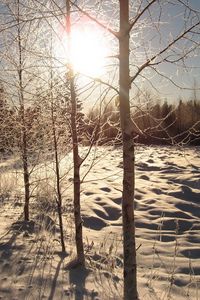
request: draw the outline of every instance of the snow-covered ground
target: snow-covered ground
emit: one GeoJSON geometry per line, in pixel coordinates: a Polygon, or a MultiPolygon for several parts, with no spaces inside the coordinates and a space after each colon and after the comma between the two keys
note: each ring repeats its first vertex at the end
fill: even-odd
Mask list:
{"type": "MultiPolygon", "coordinates": [[[[97,300],[122,299],[123,282],[122,277],[122,232],[121,201],[122,179],[122,156],[121,149],[99,147],[84,163],[82,169],[82,177],[86,174],[92,163],[92,168],[85,178],[82,186],[81,199],[87,267],[87,269],[68,267],[68,263],[75,257],[73,225],[71,210],[72,186],[70,170],[63,181],[63,189],[66,184],[67,188],[63,193],[65,201],[64,213],[66,244],[68,254],[65,258],[60,255],[59,235],[56,214],[43,215],[40,204],[34,197],[31,205],[33,209],[32,216],[33,221],[26,223],[20,220],[23,210],[22,202],[16,197],[5,198],[0,205],[0,299],[36,299],[93,299],[97,300]]],[[[138,288],[140,299],[187,299],[196,300],[200,298],[200,148],[157,147],[137,146],[136,151],[136,180],[135,203],[135,215],[138,273],[138,288]]],[[[5,183],[8,174],[13,168],[0,164],[1,174],[1,181],[5,183]]],[[[69,159],[62,164],[70,166],[69,159]]]]}

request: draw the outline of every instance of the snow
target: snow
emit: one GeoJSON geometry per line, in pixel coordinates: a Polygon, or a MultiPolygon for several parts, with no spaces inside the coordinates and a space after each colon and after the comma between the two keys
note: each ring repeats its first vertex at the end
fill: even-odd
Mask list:
{"type": "MultiPolygon", "coordinates": [[[[49,212],[46,216],[42,213],[40,204],[33,198],[31,206],[34,211],[31,222],[22,222],[23,204],[21,200],[14,201],[12,196],[1,200],[0,208],[0,299],[88,299],[122,299],[123,283],[122,276],[123,272],[121,199],[122,181],[122,157],[121,148],[99,147],[84,161],[82,168],[82,176],[84,180],[81,187],[81,206],[83,221],[83,231],[86,254],[87,268],[75,267],[71,263],[75,257],[74,237],[71,202],[72,194],[71,170],[70,157],[62,161],[63,173],[68,163],[69,172],[62,184],[67,185],[67,189],[63,191],[64,201],[64,216],[67,256],[63,257],[60,252],[58,221],[55,213],[49,212]],[[85,178],[84,176],[90,168],[92,163],[92,168],[85,178]]],[[[135,202],[135,215],[138,273],[138,288],[140,299],[186,299],[197,300],[200,296],[200,153],[199,147],[193,148],[146,146],[138,145],[136,149],[136,179],[135,202]]],[[[1,178],[8,176],[13,163],[6,168],[0,164],[1,178]]],[[[47,174],[43,170],[40,174],[47,174]]]]}

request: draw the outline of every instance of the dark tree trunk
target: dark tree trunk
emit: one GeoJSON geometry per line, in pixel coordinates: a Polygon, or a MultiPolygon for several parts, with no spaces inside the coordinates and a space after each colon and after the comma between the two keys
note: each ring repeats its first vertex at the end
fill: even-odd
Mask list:
{"type": "Polygon", "coordinates": [[[23,139],[22,150],[23,152],[22,156],[23,162],[23,171],[24,183],[25,195],[24,212],[24,220],[29,221],[29,209],[30,191],[30,182],[29,178],[28,163],[27,153],[26,140],[26,134],[23,134],[23,139]]]}
{"type": "MultiPolygon", "coordinates": [[[[60,183],[60,171],[59,167],[58,150],[58,146],[56,134],[55,120],[54,117],[54,109],[53,104],[52,102],[51,113],[52,123],[53,137],[54,151],[56,170],[56,181],[57,199],[57,208],[59,220],[60,236],[60,238],[62,250],[63,253],[66,253],[66,251],[64,239],[63,222],[62,211],[62,199],[60,183]]],[[[52,91],[52,87],[51,85],[51,89],[52,91]]]]}
{"type": "MultiPolygon", "coordinates": [[[[81,163],[79,155],[78,137],[77,128],[78,125],[77,120],[77,100],[74,81],[74,73],[70,61],[68,65],[69,73],[70,88],[71,108],[71,127],[72,135],[73,153],[74,175],[74,208],[75,230],[76,247],[77,253],[77,257],[78,261],[81,265],[85,266],[85,261],[83,241],[82,228],[82,223],[80,203],[80,187],[81,183],[80,178],[80,167],[81,163]]],[[[69,44],[68,50],[70,54],[71,25],[70,8],[70,1],[66,0],[67,16],[67,22],[66,26],[69,44]]]]}
{"type": "Polygon", "coordinates": [[[17,5],[17,27],[18,41],[19,61],[18,71],[19,85],[19,93],[20,111],[20,115],[21,137],[20,146],[23,164],[23,169],[24,187],[25,193],[24,214],[24,218],[27,222],[29,219],[29,211],[30,189],[30,176],[28,168],[28,160],[27,139],[27,133],[25,115],[24,99],[23,78],[23,69],[22,52],[21,33],[20,22],[19,15],[20,17],[19,4],[19,0],[18,0],[17,5]]]}
{"type": "Polygon", "coordinates": [[[76,112],[76,96],[73,75],[70,80],[71,102],[72,107],[71,118],[72,136],[73,148],[73,152],[74,174],[74,209],[75,227],[76,235],[75,233],[76,244],[77,254],[78,260],[80,264],[85,265],[84,249],[83,245],[82,226],[82,222],[80,204],[80,184],[81,186],[80,177],[80,161],[78,145],[77,127],[76,112]]]}

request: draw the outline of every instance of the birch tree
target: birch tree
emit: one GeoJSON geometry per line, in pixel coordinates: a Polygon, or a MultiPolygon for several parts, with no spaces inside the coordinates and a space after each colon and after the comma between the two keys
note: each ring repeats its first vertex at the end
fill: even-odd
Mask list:
{"type": "Polygon", "coordinates": [[[29,209],[29,205],[31,194],[31,185],[30,178],[37,160],[33,158],[32,153],[36,154],[37,150],[30,136],[33,135],[33,130],[37,132],[37,126],[33,126],[30,123],[31,117],[29,113],[32,110],[30,109],[34,96],[34,92],[38,76],[37,63],[35,47],[39,31],[38,21],[37,19],[29,20],[28,15],[31,14],[31,6],[29,2],[25,3],[19,0],[15,0],[11,1],[2,1],[2,8],[5,14],[4,20],[2,15],[1,31],[0,32],[2,40],[1,49],[1,78],[9,96],[9,101],[12,105],[15,112],[15,118],[13,126],[15,127],[17,133],[13,137],[18,148],[19,154],[21,159],[23,179],[24,197],[24,220],[29,221],[30,216],[29,209]],[[24,20],[26,15],[27,19],[24,20]]]}
{"type": "MultiPolygon", "coordinates": [[[[178,76],[172,76],[170,72],[183,71],[193,67],[188,64],[191,57],[199,54],[199,38],[200,18],[199,11],[186,0],[148,0],[141,0],[131,1],[127,0],[99,1],[90,2],[90,0],[76,1],[66,0],[66,14],[59,7],[58,11],[65,16],[67,21],[66,28],[70,54],[71,26],[71,6],[75,13],[86,18],[89,22],[97,25],[108,34],[112,45],[117,45],[108,59],[112,60],[109,71],[117,60],[119,75],[116,81],[111,84],[108,78],[93,78],[94,80],[108,87],[118,94],[123,149],[122,153],[123,159],[122,207],[123,225],[124,281],[124,299],[138,300],[137,283],[136,245],[135,236],[134,211],[135,171],[135,149],[134,138],[138,133],[135,127],[134,121],[131,117],[130,107],[132,95],[142,89],[144,84],[152,86],[154,90],[159,90],[161,83],[167,82],[171,87],[175,87],[180,90],[185,88],[178,76]],[[167,23],[166,15],[170,16],[177,21],[171,26],[170,22],[167,23]],[[168,66],[173,66],[172,70],[166,71],[168,66]]],[[[70,60],[67,65],[70,85],[72,142],[73,146],[74,180],[74,212],[76,235],[76,243],[78,260],[80,264],[85,265],[82,230],[82,223],[80,207],[80,168],[83,161],[79,154],[79,144],[77,130],[77,98],[74,78],[75,74],[70,60]]],[[[24,173],[25,188],[29,188],[29,181],[26,161],[26,132],[23,120],[23,111],[24,95],[22,58],[20,54],[18,71],[19,85],[19,93],[22,115],[22,143],[25,147],[23,151],[24,173]]],[[[21,26],[18,17],[18,49],[24,50],[21,46],[20,30],[21,26]]],[[[25,189],[25,193],[29,199],[29,192],[25,189]]],[[[57,7],[57,2],[52,0],[55,6],[57,7]]],[[[57,18],[53,10],[52,15],[57,18]]]]}
{"type": "MultiPolygon", "coordinates": [[[[150,81],[150,79],[145,71],[149,69],[175,86],[181,88],[181,84],[176,83],[175,79],[172,79],[170,74],[166,75],[160,71],[159,66],[163,64],[173,64],[178,67],[185,66],[187,59],[196,52],[199,46],[199,42],[198,35],[200,24],[199,12],[189,5],[187,1],[161,1],[156,0],[146,1],[137,1],[119,0],[119,9],[116,9],[116,1],[111,3],[109,13],[102,10],[107,8],[109,4],[103,1],[96,3],[96,7],[91,5],[89,1],[80,2],[78,6],[76,2],[70,1],[77,10],[91,21],[97,24],[112,35],[114,39],[118,39],[119,49],[119,53],[112,56],[119,59],[119,103],[121,126],[123,145],[123,184],[122,201],[124,262],[124,299],[138,299],[137,286],[136,253],[134,214],[135,167],[134,140],[135,133],[134,123],[131,119],[130,110],[130,96],[129,92],[132,85],[138,88],[138,79],[142,78],[152,85],[156,89],[157,87],[155,83],[150,81]],[[173,6],[181,10],[183,18],[181,24],[181,28],[177,31],[173,27],[174,33],[169,33],[169,37],[163,38],[166,34],[161,28],[162,24],[163,12],[169,5],[171,11],[173,6]],[[140,48],[144,53],[141,60],[137,59],[137,50],[131,52],[130,44],[133,47],[133,39],[134,33],[139,38],[142,30],[149,30],[149,26],[157,38],[157,48],[147,38],[136,43],[135,49],[140,48]],[[119,31],[104,22],[110,18],[111,11],[117,11],[116,18],[119,18],[119,31]],[[184,46],[180,47],[182,41],[184,46]],[[183,19],[185,15],[188,19],[183,19]],[[154,10],[156,13],[153,18],[154,10]],[[102,14],[106,17],[101,18],[102,14]],[[156,20],[152,19],[156,16],[156,20]],[[130,65],[130,57],[132,61],[130,65]]],[[[141,38],[145,37],[144,33],[141,38]]],[[[155,37],[151,34],[152,39],[155,37]]]]}

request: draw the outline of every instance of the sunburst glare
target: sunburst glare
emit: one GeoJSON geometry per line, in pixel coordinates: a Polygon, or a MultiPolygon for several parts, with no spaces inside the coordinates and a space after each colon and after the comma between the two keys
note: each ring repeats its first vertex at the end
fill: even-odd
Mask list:
{"type": "Polygon", "coordinates": [[[75,72],[81,73],[89,76],[96,77],[100,76],[105,73],[106,57],[108,54],[108,46],[105,38],[102,31],[89,24],[90,25],[77,26],[73,28],[71,32],[70,48],[66,32],[62,34],[61,43],[56,43],[54,49],[54,53],[55,57],[62,61],[71,63],[75,72]]]}

